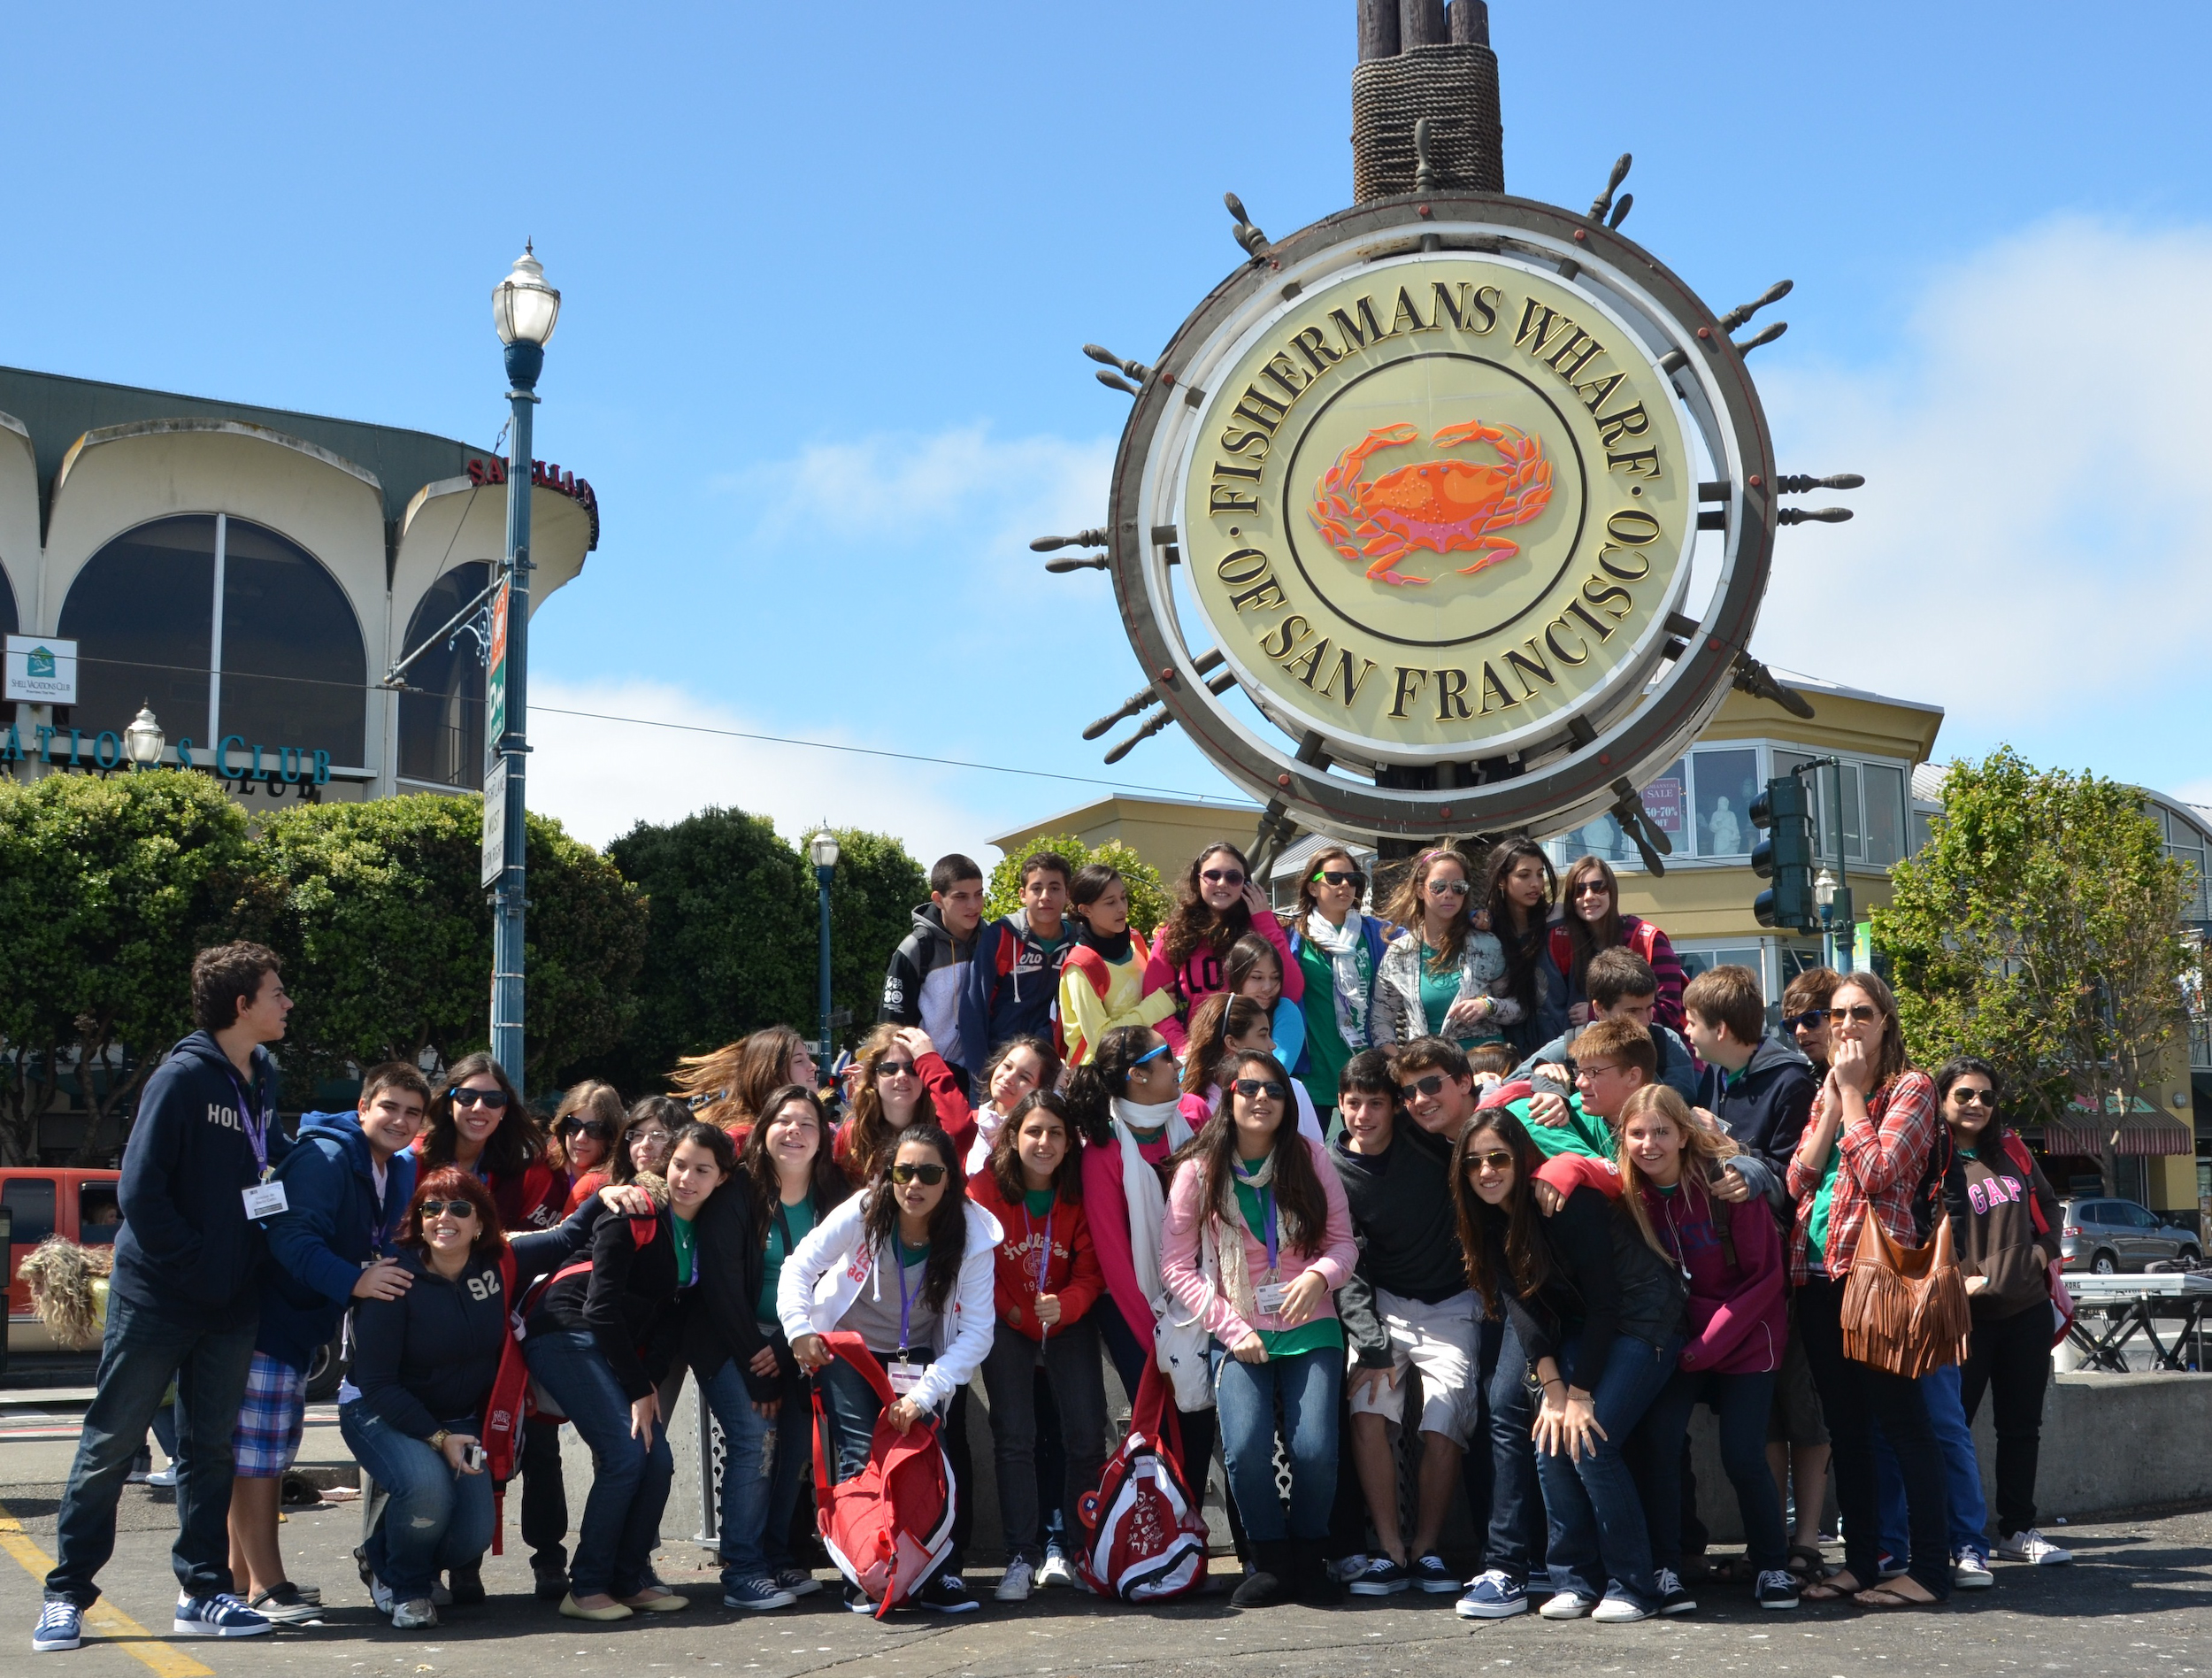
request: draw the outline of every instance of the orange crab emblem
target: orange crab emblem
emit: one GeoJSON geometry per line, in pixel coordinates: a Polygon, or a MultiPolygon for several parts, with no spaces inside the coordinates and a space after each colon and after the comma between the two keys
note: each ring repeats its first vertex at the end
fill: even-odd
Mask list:
{"type": "Polygon", "coordinates": [[[1487,466],[1449,456],[1402,466],[1367,482],[1360,478],[1368,458],[1379,450],[1415,443],[1420,429],[1409,422],[1378,427],[1345,450],[1318,481],[1310,514],[1316,527],[1344,559],[1364,566],[1367,579],[1396,586],[1425,586],[1434,579],[1399,572],[1398,564],[1416,550],[1481,553],[1460,575],[1472,574],[1517,555],[1519,544],[1501,532],[1534,520],[1549,505],[1553,472],[1539,439],[1510,427],[1475,420],[1440,428],[1429,440],[1438,449],[1482,443],[1494,450],[1500,464],[1487,466]]]}

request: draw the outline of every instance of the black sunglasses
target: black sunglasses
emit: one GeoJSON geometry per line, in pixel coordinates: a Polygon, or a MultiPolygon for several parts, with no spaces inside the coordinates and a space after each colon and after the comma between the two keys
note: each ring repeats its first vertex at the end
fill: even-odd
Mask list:
{"type": "Polygon", "coordinates": [[[1815,1008],[1783,1017],[1782,1025],[1791,1031],[1812,1029],[1825,1022],[1828,1012],[1824,1008],[1815,1008]]]}
{"type": "Polygon", "coordinates": [[[1952,1090],[1952,1098],[1959,1106],[1980,1105],[1993,1112],[1997,1105],[1997,1097],[1994,1090],[1961,1088],[1952,1090]]]}
{"type": "Polygon", "coordinates": [[[1576,883],[1569,895],[1577,898],[1586,896],[1609,896],[1612,889],[1601,879],[1589,879],[1576,883]]]}
{"type": "Polygon", "coordinates": [[[1240,870],[1209,870],[1203,872],[1201,877],[1207,882],[1240,886],[1245,883],[1246,874],[1240,870]]]}
{"type": "Polygon", "coordinates": [[[427,1200],[420,1203],[419,1214],[426,1220],[447,1214],[463,1220],[473,1218],[476,1214],[476,1208],[466,1199],[455,1199],[449,1201],[427,1200]]]}
{"type": "Polygon", "coordinates": [[[1367,882],[1367,876],[1357,871],[1324,870],[1317,872],[1311,877],[1311,883],[1324,883],[1334,887],[1348,885],[1356,889],[1363,889],[1367,882]]]}
{"type": "Polygon", "coordinates": [[[918,1181],[925,1186],[934,1186],[942,1182],[946,1174],[946,1167],[941,1164],[902,1164],[894,1165],[889,1173],[893,1182],[901,1184],[910,1184],[918,1181]]]}
{"type": "Polygon", "coordinates": [[[579,1120],[572,1118],[564,1121],[560,1130],[563,1135],[578,1135],[603,1142],[610,1140],[614,1133],[614,1128],[605,1120],[579,1120]]]}
{"type": "Polygon", "coordinates": [[[1285,1083],[1273,1080],[1240,1078],[1234,1081],[1233,1087],[1235,1092],[1248,1098],[1263,1095],[1279,1102],[1288,1100],[1289,1092],[1285,1083]]]}
{"type": "Polygon", "coordinates": [[[1409,1102],[1417,1096],[1435,1097],[1440,1093],[1446,1081],[1444,1074],[1432,1074],[1400,1086],[1402,1098],[1409,1102]]]}
{"type": "Polygon", "coordinates": [[[1880,1011],[1871,1004],[1861,1004],[1845,1007],[1832,1007],[1826,1011],[1826,1017],[1833,1024],[1841,1024],[1849,1021],[1863,1024],[1872,1022],[1881,1018],[1880,1011]]]}
{"type": "Polygon", "coordinates": [[[503,1109],[508,1104],[508,1097],[503,1089],[495,1089],[487,1090],[457,1086],[449,1092],[450,1100],[454,1105],[481,1105],[495,1111],[503,1109]]]}
{"type": "Polygon", "coordinates": [[[906,1061],[895,1061],[887,1059],[877,1063],[876,1072],[879,1078],[913,1074],[918,1071],[915,1063],[906,1061]]]}

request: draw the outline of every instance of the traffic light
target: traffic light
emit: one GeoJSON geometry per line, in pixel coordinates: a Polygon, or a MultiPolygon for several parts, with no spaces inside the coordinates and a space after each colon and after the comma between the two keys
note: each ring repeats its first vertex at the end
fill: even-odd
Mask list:
{"type": "Polygon", "coordinates": [[[1803,782],[1793,774],[1770,779],[1763,792],[1751,803],[1748,813],[1754,827],[1767,831],[1752,853],[1752,867],[1758,877],[1773,881],[1771,888],[1760,893],[1755,901],[1755,916],[1763,927],[1786,927],[1804,933],[1816,932],[1819,925],[1813,889],[1812,865],[1813,851],[1809,795],[1803,782]]]}

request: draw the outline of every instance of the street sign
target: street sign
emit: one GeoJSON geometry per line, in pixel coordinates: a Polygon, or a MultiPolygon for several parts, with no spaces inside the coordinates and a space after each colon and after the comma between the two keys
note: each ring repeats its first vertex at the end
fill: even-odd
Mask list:
{"type": "Polygon", "coordinates": [[[5,639],[5,700],[63,705],[77,704],[77,641],[9,634],[5,639]]]}
{"type": "Polygon", "coordinates": [[[510,585],[503,581],[491,603],[491,629],[487,680],[487,728],[485,740],[488,768],[497,759],[506,731],[506,674],[507,636],[510,585]]]}
{"type": "Polygon", "coordinates": [[[481,842],[481,885],[488,889],[498,882],[505,868],[506,809],[509,786],[507,760],[503,758],[496,759],[484,780],[481,842]]]}

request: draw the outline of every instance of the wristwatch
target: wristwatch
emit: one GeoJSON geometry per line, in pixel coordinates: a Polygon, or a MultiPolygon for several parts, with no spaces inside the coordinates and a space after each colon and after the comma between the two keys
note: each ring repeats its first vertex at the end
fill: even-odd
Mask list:
{"type": "Polygon", "coordinates": [[[444,1446],[450,1436],[450,1431],[441,1428],[429,1436],[427,1442],[434,1450],[442,1454],[444,1446]]]}

